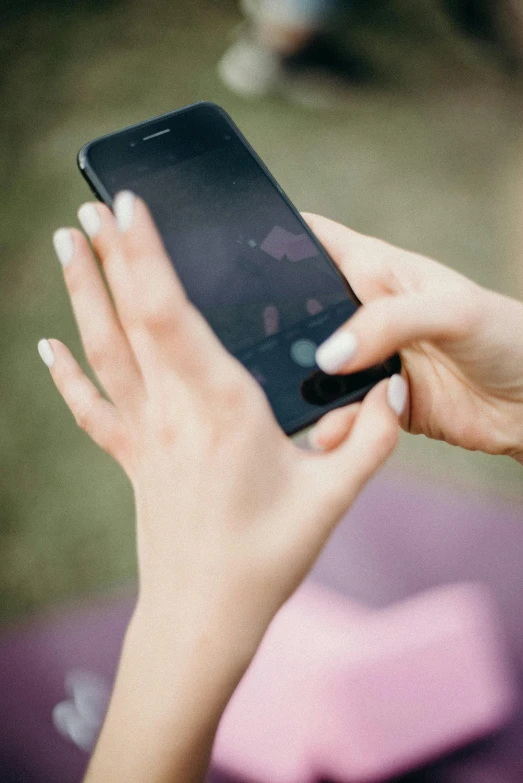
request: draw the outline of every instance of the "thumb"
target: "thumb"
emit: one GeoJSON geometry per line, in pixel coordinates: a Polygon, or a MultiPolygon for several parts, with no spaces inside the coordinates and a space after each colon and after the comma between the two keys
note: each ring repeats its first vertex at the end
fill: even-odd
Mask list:
{"type": "Polygon", "coordinates": [[[421,340],[458,340],[470,334],[474,310],[464,300],[457,303],[448,296],[437,296],[432,293],[409,293],[375,300],[359,308],[349,321],[323,343],[317,350],[316,359],[318,365],[325,373],[351,373],[380,363],[410,343],[421,340]]]}
{"type": "Polygon", "coordinates": [[[319,455],[317,466],[321,481],[327,495],[326,501],[333,512],[332,518],[337,519],[350,506],[365,484],[392,453],[398,441],[399,429],[399,417],[407,405],[408,390],[406,381],[399,375],[394,375],[389,379],[382,381],[371,390],[362,403],[350,431],[337,448],[325,454],[319,455]]]}

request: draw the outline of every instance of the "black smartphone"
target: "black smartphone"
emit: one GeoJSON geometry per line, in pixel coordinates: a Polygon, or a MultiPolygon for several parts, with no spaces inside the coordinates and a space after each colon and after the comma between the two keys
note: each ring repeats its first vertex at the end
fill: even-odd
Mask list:
{"type": "Polygon", "coordinates": [[[260,383],[283,430],[291,436],[310,425],[331,409],[362,399],[377,382],[401,369],[398,355],[367,370],[348,375],[329,376],[320,371],[315,362],[315,348],[349,318],[361,304],[313,233],[226,112],[214,103],[200,102],[102,137],[83,146],[78,155],[78,165],[96,196],[111,207],[116,192],[128,188],[144,199],[151,210],[167,250],[190,299],[198,307],[228,350],[237,357],[260,383]]]}

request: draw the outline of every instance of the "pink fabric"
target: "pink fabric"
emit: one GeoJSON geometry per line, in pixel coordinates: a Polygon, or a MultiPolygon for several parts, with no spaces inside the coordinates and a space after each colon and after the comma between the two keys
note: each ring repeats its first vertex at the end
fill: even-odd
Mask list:
{"type": "Polygon", "coordinates": [[[515,709],[517,692],[503,644],[494,606],[486,588],[472,583],[441,587],[375,612],[362,607],[345,597],[311,582],[304,584],[276,616],[250,668],[233,697],[220,724],[213,754],[213,764],[238,778],[259,783],[308,783],[323,778],[362,783],[387,779],[500,727],[515,709]]]}

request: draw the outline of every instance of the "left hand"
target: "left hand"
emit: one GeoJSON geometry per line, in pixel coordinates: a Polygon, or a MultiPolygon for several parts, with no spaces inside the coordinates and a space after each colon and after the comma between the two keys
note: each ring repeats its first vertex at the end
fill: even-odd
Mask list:
{"type": "Polygon", "coordinates": [[[183,604],[202,623],[216,622],[245,636],[247,656],[253,652],[273,615],[306,575],[337,521],[397,444],[398,417],[387,400],[388,379],[378,384],[362,403],[350,406],[348,433],[338,447],[325,454],[301,451],[278,427],[262,389],[243,366],[227,352],[200,313],[189,303],[144,203],[127,191],[116,198],[115,210],[120,224],[106,206],[92,203],[83,208],[84,222],[91,230],[93,244],[115,304],[110,299],[97,264],[83,234],[74,228],[58,233],[58,249],[70,243],[70,260],[64,267],[65,279],[88,360],[111,400],[104,399],[63,343],[55,339],[49,340],[54,356],[50,374],[80,426],[122,465],[133,486],[135,497],[141,604],[154,616],[172,617],[183,604]]]}
{"type": "Polygon", "coordinates": [[[80,213],[104,272],[112,301],[84,234],[67,228],[54,236],[87,358],[110,399],[104,399],[63,343],[53,338],[39,347],[62,396],[81,427],[122,466],[132,483],[135,499],[140,596],[125,641],[109,710],[86,780],[160,783],[203,780],[219,718],[275,613],[307,573],[341,515],[394,448],[398,435],[398,414],[405,400],[405,384],[400,377],[378,384],[362,403],[348,407],[343,418],[348,432],[336,448],[323,453],[302,451],[282,432],[257,381],[225,349],[202,316],[187,299],[145,205],[129,192],[117,196],[114,215],[103,205],[86,204],[80,213]]]}

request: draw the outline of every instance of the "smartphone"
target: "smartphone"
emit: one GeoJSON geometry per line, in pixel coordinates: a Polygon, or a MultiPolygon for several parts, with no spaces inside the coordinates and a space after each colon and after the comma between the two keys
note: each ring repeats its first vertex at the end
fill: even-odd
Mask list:
{"type": "Polygon", "coordinates": [[[378,381],[400,370],[399,356],[359,373],[331,376],[320,371],[315,361],[315,349],[353,314],[361,303],[313,233],[226,112],[214,103],[200,102],[113,133],[84,144],[78,155],[78,165],[95,195],[111,207],[115,194],[125,188],[133,191],[147,202],[169,255],[191,301],[198,307],[224,345],[260,383],[283,430],[290,436],[305,429],[330,410],[361,399],[378,381]]]}

